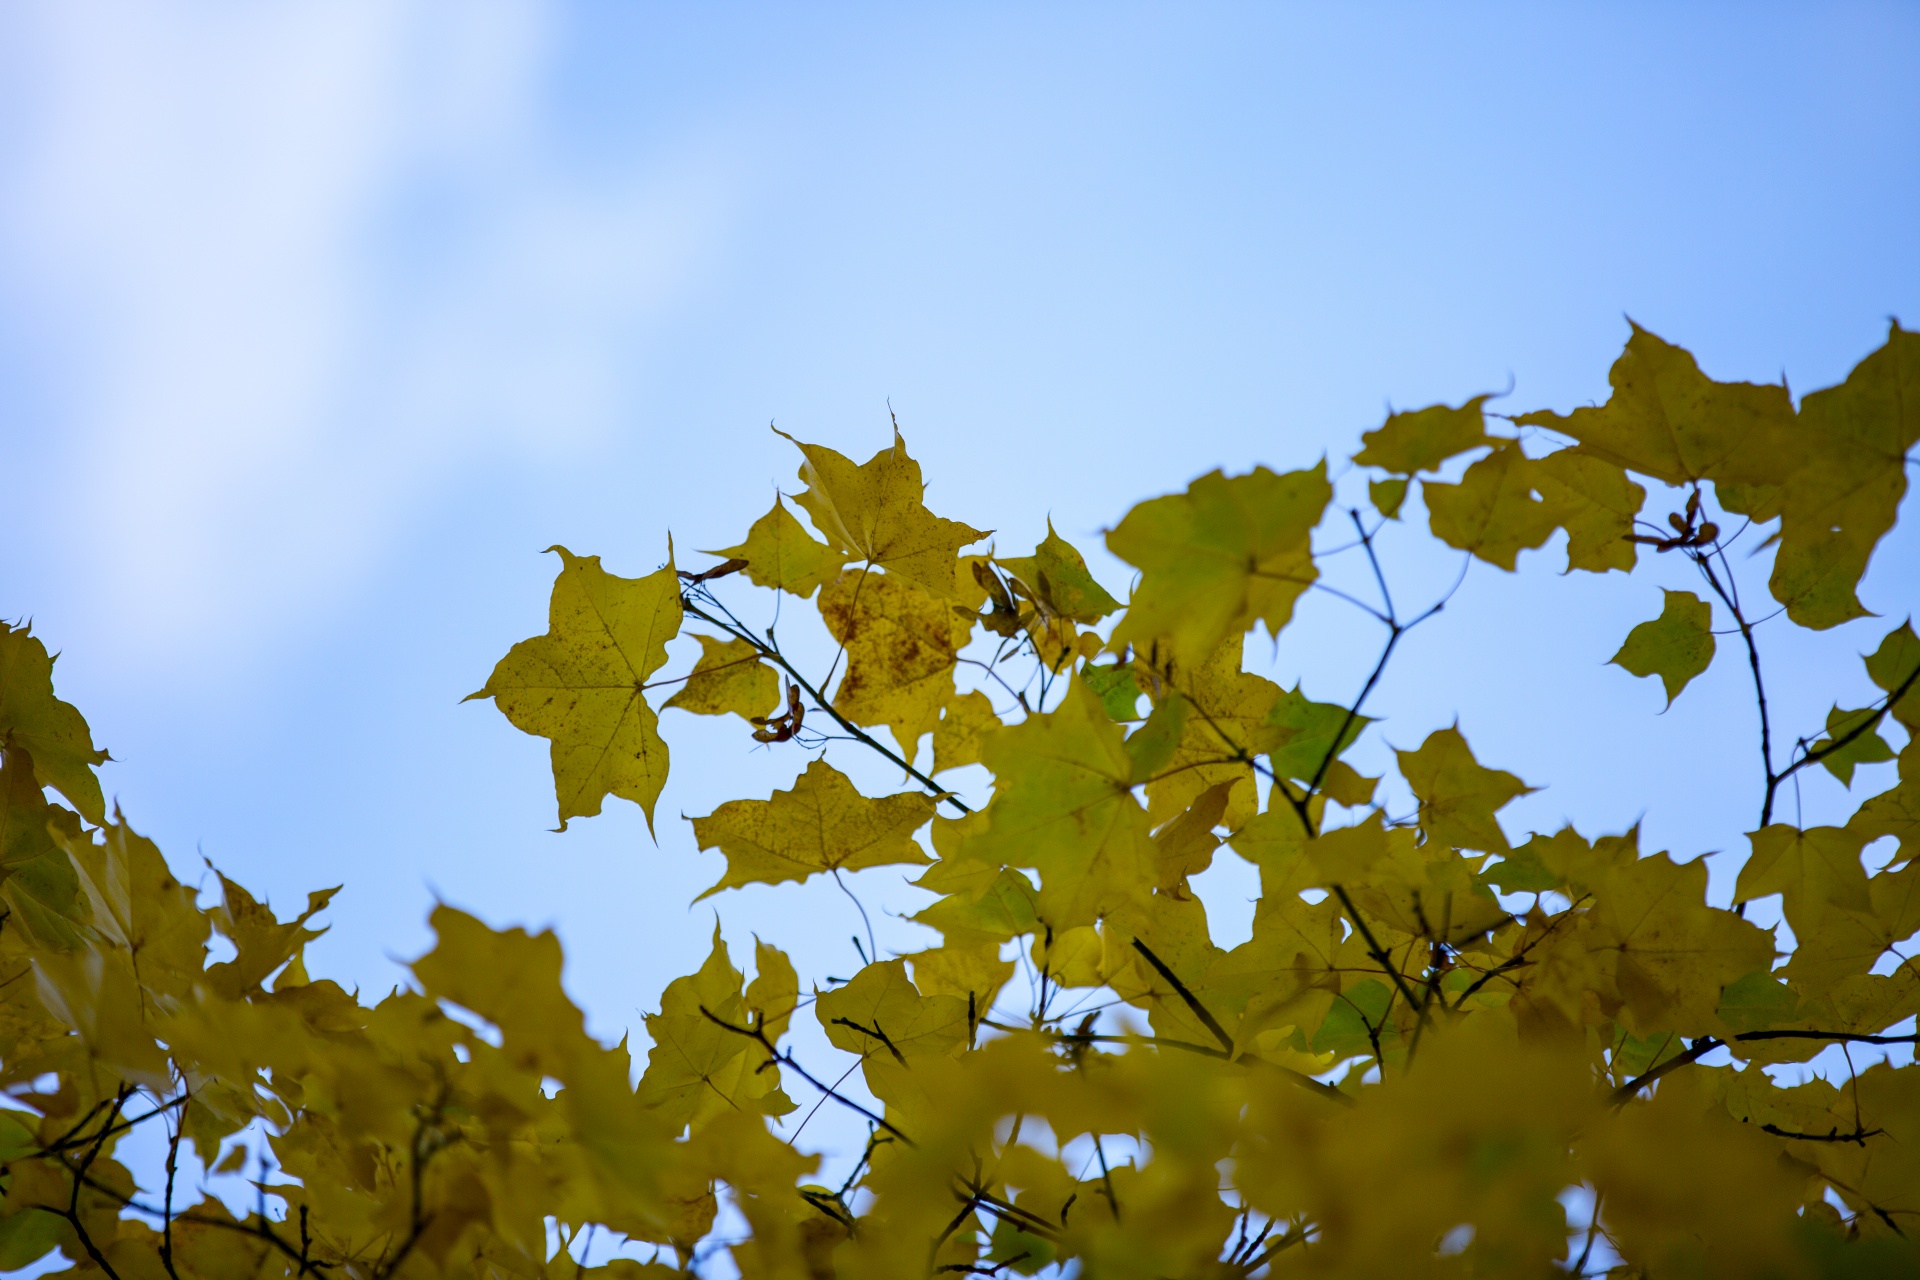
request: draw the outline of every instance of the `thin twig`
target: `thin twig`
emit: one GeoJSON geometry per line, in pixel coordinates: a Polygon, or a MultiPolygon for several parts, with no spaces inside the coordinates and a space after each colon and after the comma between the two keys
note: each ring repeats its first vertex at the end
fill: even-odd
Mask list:
{"type": "Polygon", "coordinates": [[[902,769],[907,775],[927,789],[937,801],[945,802],[963,814],[971,813],[971,809],[950,792],[846,718],[828,702],[821,692],[794,667],[777,648],[743,628],[720,620],[683,597],[683,607],[689,613],[753,645],[764,656],[776,663],[819,707],[856,740],[872,749],[902,769]]]}
{"type": "Polygon", "coordinates": [[[789,1054],[779,1051],[759,1026],[741,1027],[721,1019],[704,1006],[699,1007],[702,1015],[724,1029],[754,1040],[767,1052],[769,1061],[791,1068],[818,1091],[869,1120],[911,1147],[917,1146],[909,1136],[882,1116],[820,1081],[803,1067],[789,1054]]]}

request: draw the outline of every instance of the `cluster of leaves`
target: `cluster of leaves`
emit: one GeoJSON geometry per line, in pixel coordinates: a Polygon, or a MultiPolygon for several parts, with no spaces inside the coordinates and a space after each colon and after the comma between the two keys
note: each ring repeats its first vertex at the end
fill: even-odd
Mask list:
{"type": "Polygon", "coordinates": [[[0,1268],[63,1248],[78,1270],[117,1276],[564,1277],[690,1274],[711,1253],[723,1194],[744,1228],[722,1243],[749,1278],[1065,1272],[1094,1276],[1541,1275],[1598,1261],[1643,1276],[1908,1274],[1920,1260],[1920,1069],[1886,1063],[1786,1086],[1768,1069],[1856,1045],[1911,1046],[1920,975],[1897,949],[1920,924],[1920,640],[1903,624],[1865,662],[1881,698],[1831,715],[1824,737],[1775,751],[1756,630],[1726,550],[1740,536],[1775,543],[1770,591],[1790,624],[1825,629],[1864,615],[1854,590],[1898,510],[1920,424],[1920,337],[1898,329],[1839,386],[1792,401],[1784,388],[1712,382],[1686,353],[1636,328],[1601,407],[1490,422],[1484,399],[1394,415],[1363,441],[1374,513],[1336,510],[1326,469],[1208,476],[1129,511],[1106,541],[1140,576],[1123,606],[1052,529],[1030,557],[961,553],[987,534],[927,510],[920,471],[900,438],[864,465],[804,443],[798,518],[781,500],[709,569],[623,578],[561,548],[548,632],[513,647],[478,694],[550,746],[560,826],[621,796],[653,815],[669,766],[650,689],[678,685],[665,706],[743,720],[742,740],[797,757],[793,785],[692,819],[697,842],[727,861],[710,894],[888,865],[916,867],[940,946],[872,962],[805,995],[786,955],[760,942],[749,983],[722,945],[661,995],[637,1085],[625,1049],[596,1043],[560,989],[558,942],[436,910],[437,947],[412,965],[413,986],[369,1007],[303,967],[309,911],[284,924],[230,881],[207,907],[101,799],[86,725],[53,695],[47,651],[22,629],[0,634],[0,728],[7,756],[0,826],[0,1071],[8,1096],[0,1268]],[[1713,660],[1716,606],[1745,651],[1762,730],[1759,816],[1729,910],[1708,904],[1706,866],[1571,828],[1511,842],[1498,815],[1528,784],[1479,762],[1456,726],[1396,755],[1416,810],[1395,818],[1347,755],[1368,726],[1367,702],[1405,633],[1438,613],[1397,610],[1374,541],[1416,489],[1438,540],[1502,569],[1564,530],[1569,567],[1598,573],[1686,561],[1713,602],[1677,589],[1614,659],[1676,695],[1713,660]],[[1380,658],[1350,702],[1322,703],[1243,669],[1242,644],[1256,623],[1277,636],[1312,589],[1335,591],[1382,625],[1380,658]],[[1778,790],[1815,764],[1850,784],[1858,765],[1893,759],[1889,728],[1905,732],[1897,782],[1836,827],[1774,822],[1778,790]],[[243,1130],[267,1135],[255,1212],[174,1203],[179,1148],[233,1171],[243,1130]],[[790,1088],[865,1122],[867,1150],[838,1187],[806,1181],[819,1159],[795,1148],[790,1088]],[[1216,947],[1192,882],[1224,848],[1258,868],[1262,891],[1249,942],[1216,947]],[[812,602],[838,650],[821,678],[741,617],[750,586],[812,602]],[[554,1250],[595,1229],[663,1246],[662,1260],[582,1266],[554,1250]],[[830,742],[887,760],[916,786],[870,798],[818,752],[830,742]],[[164,1184],[140,1186],[115,1149],[145,1122],[168,1134],[164,1184]],[[1373,604],[1320,580],[1328,554],[1364,555],[1379,591],[1373,604]],[[786,1040],[803,1006],[846,1063],[804,1063],[786,1040]],[[975,810],[937,778],[971,764],[992,775],[991,802],[975,810]],[[1745,903],[1778,893],[1794,943],[1744,918],[1745,903]],[[1684,508],[1653,524],[1638,478],[1684,490],[1684,508]],[[702,651],[687,675],[655,680],[689,623],[702,651]]]}

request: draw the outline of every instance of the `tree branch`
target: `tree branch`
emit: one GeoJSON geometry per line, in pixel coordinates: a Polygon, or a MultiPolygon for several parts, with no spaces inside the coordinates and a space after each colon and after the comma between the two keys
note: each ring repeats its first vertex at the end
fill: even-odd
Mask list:
{"type": "Polygon", "coordinates": [[[971,813],[971,809],[950,792],[839,713],[813,684],[806,680],[775,646],[763,640],[744,628],[717,618],[683,596],[682,605],[687,612],[754,646],[762,655],[775,663],[827,714],[853,738],[872,749],[902,769],[905,773],[932,793],[937,802],[945,802],[962,814],[971,813]]]}

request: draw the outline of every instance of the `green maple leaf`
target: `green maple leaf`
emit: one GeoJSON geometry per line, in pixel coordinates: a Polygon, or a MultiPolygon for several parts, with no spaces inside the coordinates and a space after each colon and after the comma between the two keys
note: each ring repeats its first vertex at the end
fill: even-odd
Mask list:
{"type": "Polygon", "coordinates": [[[1131,721],[1137,719],[1138,700],[1143,690],[1132,667],[1126,664],[1096,665],[1090,663],[1080,669],[1079,677],[1096,695],[1109,716],[1116,721],[1131,721]]]}
{"type": "Polygon", "coordinates": [[[29,629],[0,623],[0,745],[26,752],[42,782],[59,790],[91,824],[105,824],[104,798],[92,767],[108,761],[109,755],[93,745],[87,724],[77,709],[54,696],[52,681],[53,657],[29,629]]]}
{"type": "Polygon", "coordinates": [[[1886,635],[1877,650],[1865,659],[1867,674],[1875,685],[1890,695],[1905,686],[1907,691],[1890,707],[1890,715],[1912,733],[1920,737],[1920,681],[1909,684],[1920,667],[1920,642],[1909,620],[1886,635]]]}
{"type": "Polygon", "coordinates": [[[678,633],[682,618],[679,585],[672,559],[660,571],[636,580],[605,573],[597,556],[581,558],[556,545],[563,564],[551,594],[549,632],[516,644],[496,666],[484,687],[468,698],[490,698],[518,729],[549,739],[561,831],[573,817],[596,816],[609,793],[641,805],[651,832],[654,807],[668,773],[668,749],[658,733],[657,716],[643,694],[646,679],[666,662],[666,643],[678,633]]]}
{"type": "Polygon", "coordinates": [[[1667,691],[1668,707],[1689,682],[1706,670],[1716,650],[1711,630],[1711,607],[1689,591],[1665,591],[1665,604],[1661,617],[1635,626],[1610,662],[1641,678],[1659,674],[1667,691]]]}
{"type": "Polygon", "coordinates": [[[1151,883],[1153,852],[1146,813],[1131,792],[1137,765],[1119,726],[1108,717],[1094,692],[1076,678],[1060,707],[990,735],[983,747],[983,760],[996,776],[994,798],[986,811],[985,828],[962,843],[960,858],[996,866],[1031,867],[1041,874],[1040,917],[1058,929],[1094,922],[1107,908],[1136,901],[1151,883]]]}
{"type": "MultiPolygon", "coordinates": [[[[1858,765],[1886,762],[1895,759],[1893,749],[1871,728],[1867,728],[1837,750],[1827,750],[1818,761],[1845,785],[1850,786],[1854,770],[1858,765]]],[[[1827,736],[1812,744],[1809,751],[1823,751],[1850,733],[1873,720],[1876,714],[1873,709],[1843,710],[1836,704],[1830,711],[1826,719],[1827,736]]]]}
{"type": "Polygon", "coordinates": [[[1201,664],[1225,639],[1261,621],[1273,636],[1288,624],[1296,599],[1318,578],[1309,540],[1332,496],[1324,462],[1312,469],[1278,475],[1262,467],[1237,478],[1216,471],[1194,481],[1187,491],[1137,504],[1107,536],[1109,550],[1142,571],[1142,578],[1111,642],[1115,648],[1131,643],[1143,651],[1159,639],[1171,642],[1173,658],[1187,667],[1201,664]]]}
{"type": "Polygon", "coordinates": [[[1374,719],[1349,713],[1345,706],[1312,701],[1297,688],[1282,691],[1267,714],[1261,743],[1267,750],[1275,774],[1308,782],[1315,778],[1328,758],[1338,758],[1374,719]]]}

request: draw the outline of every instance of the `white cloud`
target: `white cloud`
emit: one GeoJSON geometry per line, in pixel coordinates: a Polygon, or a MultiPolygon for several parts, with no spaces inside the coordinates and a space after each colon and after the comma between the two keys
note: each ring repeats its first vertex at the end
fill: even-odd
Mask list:
{"type": "Polygon", "coordinates": [[[322,603],[364,568],[405,503],[451,462],[480,450],[560,448],[616,418],[633,331],[668,305],[717,221],[725,184],[701,153],[613,191],[557,170],[542,152],[543,96],[555,39],[545,8],[508,4],[312,3],[270,5],[48,5],[16,15],[7,34],[26,77],[16,86],[11,193],[0,242],[17,295],[0,306],[56,316],[66,427],[42,484],[85,495],[86,529],[71,571],[122,625],[98,627],[153,663],[209,642],[244,645],[322,603]]]}

